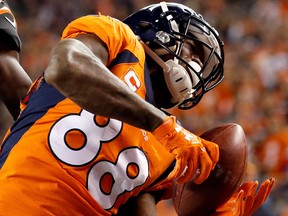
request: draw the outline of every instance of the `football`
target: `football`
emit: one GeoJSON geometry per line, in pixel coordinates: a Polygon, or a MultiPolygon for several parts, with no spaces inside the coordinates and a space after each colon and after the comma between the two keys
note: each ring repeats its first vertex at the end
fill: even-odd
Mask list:
{"type": "Polygon", "coordinates": [[[219,145],[219,160],[215,167],[211,172],[208,178],[202,184],[198,185],[192,181],[181,184],[173,183],[173,198],[172,198],[175,210],[179,216],[183,216],[190,215],[205,216],[209,215],[220,205],[226,203],[242,183],[245,175],[248,157],[246,137],[242,127],[240,125],[233,123],[228,123],[209,130],[201,135],[202,138],[216,143],[219,145]]]}

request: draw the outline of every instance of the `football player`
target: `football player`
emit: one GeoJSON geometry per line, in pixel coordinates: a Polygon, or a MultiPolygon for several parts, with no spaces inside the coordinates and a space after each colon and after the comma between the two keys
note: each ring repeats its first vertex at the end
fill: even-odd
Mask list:
{"type": "Polygon", "coordinates": [[[10,9],[8,5],[4,0],[0,0],[0,36],[1,40],[0,47],[0,97],[15,120],[18,116],[20,111],[20,101],[26,94],[31,84],[31,80],[27,74],[19,64],[19,54],[21,47],[21,42],[18,35],[17,30],[17,26],[15,18],[10,9]]]}
{"type": "Polygon", "coordinates": [[[170,108],[176,106],[180,109],[189,109],[196,105],[205,93],[220,83],[223,77],[223,45],[218,37],[218,33],[198,14],[191,9],[179,4],[162,2],[143,9],[127,18],[125,22],[133,29],[134,33],[123,23],[110,17],[97,15],[79,18],[67,26],[63,33],[63,40],[53,49],[49,65],[44,74],[34,82],[25,98],[21,102],[21,114],[7,134],[2,144],[0,182],[5,186],[0,189],[0,207],[1,215],[108,215],[117,214],[119,208],[132,197],[139,196],[136,201],[139,205],[136,212],[143,214],[147,205],[153,208],[150,201],[156,198],[150,194],[157,194],[156,199],[170,198],[172,182],[176,178],[180,183],[189,180],[198,171],[195,181],[200,184],[207,178],[218,159],[218,148],[216,144],[204,140],[187,131],[176,123],[175,117],[168,116],[160,108],[170,108]]]}
{"type": "Polygon", "coordinates": [[[5,186],[0,189],[0,211],[2,215],[109,215],[116,214],[119,208],[131,197],[137,196],[140,192],[161,190],[167,188],[163,198],[170,196],[169,190],[174,179],[183,182],[192,178],[197,171],[196,183],[202,183],[209,175],[219,158],[219,150],[216,144],[199,138],[176,123],[175,117],[167,115],[161,108],[178,107],[182,109],[189,109],[198,103],[204,94],[219,84],[223,77],[223,44],[220,40],[216,31],[198,14],[191,9],[180,4],[162,2],[145,8],[125,20],[126,24],[109,16],[91,15],[74,20],[64,29],[62,39],[52,51],[50,61],[46,70],[32,85],[27,95],[21,102],[21,113],[6,135],[2,145],[0,161],[1,167],[0,184],[5,186]],[[134,33],[131,28],[140,31],[134,33]]]}

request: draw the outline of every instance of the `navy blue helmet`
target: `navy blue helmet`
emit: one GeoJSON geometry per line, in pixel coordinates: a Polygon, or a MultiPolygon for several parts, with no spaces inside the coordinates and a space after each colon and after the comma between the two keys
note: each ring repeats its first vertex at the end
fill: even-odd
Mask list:
{"type": "Polygon", "coordinates": [[[196,105],[201,99],[205,93],[212,89],[222,81],[224,76],[223,69],[224,59],[223,42],[220,40],[218,32],[205,21],[202,16],[190,8],[182,4],[167,2],[161,2],[161,3],[150,5],[134,13],[125,19],[124,21],[133,31],[139,38],[147,55],[149,56],[163,68],[166,84],[172,96],[172,100],[177,105],[179,109],[189,109],[196,105]],[[201,61],[201,67],[197,62],[191,61],[187,61],[180,56],[184,41],[190,41],[195,46],[200,47],[199,57],[201,61]],[[174,60],[166,61],[161,59],[167,54],[172,55],[174,60]]]}

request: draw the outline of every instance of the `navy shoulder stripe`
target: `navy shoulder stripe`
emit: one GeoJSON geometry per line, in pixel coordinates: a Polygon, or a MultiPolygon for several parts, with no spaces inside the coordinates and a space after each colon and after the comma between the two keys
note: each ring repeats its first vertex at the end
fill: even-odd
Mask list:
{"type": "Polygon", "coordinates": [[[116,65],[124,63],[134,63],[139,62],[139,60],[133,53],[128,50],[124,50],[124,51],[118,54],[115,59],[113,59],[111,63],[108,67],[110,69],[116,65]]]}
{"type": "MultiPolygon", "coordinates": [[[[110,69],[119,64],[126,63],[134,63],[139,62],[139,60],[133,53],[128,50],[124,50],[124,51],[118,54],[117,56],[108,67],[110,69]]],[[[146,95],[145,100],[150,103],[154,105],[155,105],[153,91],[148,68],[146,62],[144,65],[144,79],[146,90],[146,95]]]]}
{"type": "MultiPolygon", "coordinates": [[[[66,98],[57,90],[53,86],[49,85],[43,80],[38,90],[32,93],[29,99],[27,106],[23,111],[19,117],[14,123],[11,128],[11,132],[8,136],[3,143],[2,147],[2,151],[0,157],[0,168],[2,167],[9,153],[14,146],[21,138],[33,125],[36,121],[45,115],[47,111],[61,101],[66,98]]],[[[30,144],[33,145],[33,143],[30,144]]]]}

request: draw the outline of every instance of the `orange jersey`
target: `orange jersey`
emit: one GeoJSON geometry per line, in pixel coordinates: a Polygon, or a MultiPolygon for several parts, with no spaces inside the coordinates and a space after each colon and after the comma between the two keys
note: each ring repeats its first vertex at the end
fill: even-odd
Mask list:
{"type": "MultiPolygon", "coordinates": [[[[3,165],[0,172],[0,215],[111,215],[117,213],[118,208],[132,196],[136,196],[142,191],[154,191],[167,188],[171,190],[171,182],[162,178],[161,175],[170,167],[174,160],[173,156],[148,132],[114,119],[110,119],[95,115],[84,110],[63,95],[52,86],[46,83],[44,78],[40,77],[34,83],[22,104],[22,113],[8,132],[2,144],[2,153],[0,159],[0,164],[3,165]]],[[[109,51],[109,59],[106,66],[138,95],[152,103],[151,88],[144,63],[145,57],[143,49],[130,29],[123,23],[107,16],[87,16],[78,19],[69,24],[63,33],[63,38],[75,37],[80,34],[90,33],[98,35],[106,44],[109,51]]]]}

